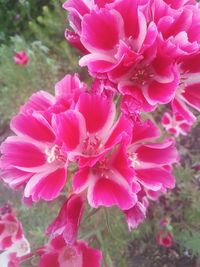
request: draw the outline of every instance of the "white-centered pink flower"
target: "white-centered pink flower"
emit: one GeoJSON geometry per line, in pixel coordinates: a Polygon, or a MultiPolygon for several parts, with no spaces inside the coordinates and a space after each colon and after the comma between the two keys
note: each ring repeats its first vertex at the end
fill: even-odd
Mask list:
{"type": "Polygon", "coordinates": [[[11,120],[11,129],[17,136],[8,137],[1,145],[1,151],[2,155],[0,163],[1,171],[1,178],[12,188],[24,187],[24,194],[25,200],[29,200],[35,202],[41,199],[47,200],[51,200],[57,197],[64,186],[67,178],[67,154],[62,151],[62,143],[59,142],[52,127],[52,118],[53,114],[58,114],[74,107],[76,102],[78,101],[79,95],[85,91],[86,85],[80,81],[77,75],[66,75],[61,81],[56,84],[55,89],[55,97],[48,93],[41,91],[32,95],[25,105],[20,109],[20,113],[11,120]]]}
{"type": "Polygon", "coordinates": [[[0,255],[0,266],[5,267],[19,267],[21,257],[30,253],[30,247],[29,243],[25,237],[24,234],[21,222],[18,220],[12,208],[9,204],[6,204],[0,208],[0,249],[2,252],[0,255]]]}
{"type": "Polygon", "coordinates": [[[47,245],[40,249],[40,254],[41,256],[40,261],[38,266],[41,267],[51,267],[49,266],[56,267],[100,267],[101,259],[102,256],[100,251],[96,249],[89,247],[87,243],[83,241],[78,241],[72,246],[67,245],[64,240],[61,236],[58,236],[50,241],[47,245]]]}
{"type": "Polygon", "coordinates": [[[7,204],[0,208],[0,250],[4,250],[10,247],[16,242],[21,239],[22,239],[23,235],[23,231],[22,226],[19,220],[18,220],[11,207],[9,204],[7,204]]]}
{"type": "Polygon", "coordinates": [[[60,144],[56,142],[56,137],[52,128],[48,121],[38,111],[31,114],[20,114],[14,117],[11,123],[11,129],[18,135],[16,136],[8,137],[1,146],[2,157],[0,162],[2,171],[1,177],[6,183],[15,188],[20,186],[24,186],[24,197],[29,198],[33,201],[37,201],[41,199],[47,200],[51,200],[57,197],[64,186],[66,181],[66,172],[67,156],[62,153],[60,144]]]}
{"type": "Polygon", "coordinates": [[[166,112],[165,112],[162,118],[162,122],[161,120],[162,125],[166,130],[168,132],[176,137],[180,135],[180,134],[185,135],[189,132],[191,128],[191,124],[189,124],[187,120],[181,115],[178,113],[176,113],[172,115],[170,113],[166,112]]]}
{"type": "Polygon", "coordinates": [[[123,141],[123,142],[128,143],[130,139],[131,128],[127,119],[122,116],[116,121],[116,114],[115,105],[112,101],[112,99],[109,100],[99,95],[92,95],[85,93],[80,96],[76,106],[75,110],[69,110],[65,112],[57,114],[53,116],[53,124],[57,137],[63,144],[63,150],[67,152],[70,160],[79,159],[79,166],[82,167],[87,165],[92,166],[106,153],[112,149],[116,145],[123,141]]]}

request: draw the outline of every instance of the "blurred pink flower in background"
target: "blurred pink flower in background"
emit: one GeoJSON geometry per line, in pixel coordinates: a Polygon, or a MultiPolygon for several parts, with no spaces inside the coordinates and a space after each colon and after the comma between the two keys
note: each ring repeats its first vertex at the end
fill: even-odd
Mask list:
{"type": "Polygon", "coordinates": [[[163,247],[168,247],[168,248],[172,246],[173,244],[173,236],[171,232],[172,231],[160,230],[159,231],[156,237],[156,238],[158,245],[165,246],[163,247]]]}
{"type": "Polygon", "coordinates": [[[50,241],[47,245],[40,249],[39,253],[41,256],[40,262],[38,266],[41,267],[65,267],[63,266],[70,267],[100,267],[101,256],[101,252],[100,251],[96,249],[90,248],[86,242],[82,241],[78,241],[72,246],[67,245],[64,240],[61,236],[58,236],[50,241]]]}
{"type": "Polygon", "coordinates": [[[19,65],[24,65],[24,66],[28,64],[29,60],[29,58],[26,51],[20,51],[16,53],[15,54],[13,58],[14,62],[19,65]]]}
{"type": "Polygon", "coordinates": [[[191,124],[186,120],[185,119],[181,114],[177,113],[171,115],[170,113],[166,112],[165,112],[163,116],[161,121],[162,125],[166,130],[169,133],[175,136],[176,137],[180,135],[180,134],[185,135],[189,132],[191,128],[191,124]]]}
{"type": "Polygon", "coordinates": [[[9,204],[6,204],[0,208],[0,251],[3,251],[0,255],[0,266],[3,267],[19,267],[20,262],[20,258],[30,253],[30,247],[29,243],[25,237],[21,223],[17,218],[12,208],[9,204]]]}

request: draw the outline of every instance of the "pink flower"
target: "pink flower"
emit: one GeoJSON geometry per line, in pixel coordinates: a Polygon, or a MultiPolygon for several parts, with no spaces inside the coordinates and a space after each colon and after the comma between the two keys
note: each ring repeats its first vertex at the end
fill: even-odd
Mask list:
{"type": "Polygon", "coordinates": [[[118,146],[112,151],[106,154],[102,157],[92,166],[87,166],[79,169],[74,176],[73,181],[73,188],[76,193],[82,192],[87,189],[87,196],[89,204],[94,208],[101,206],[109,207],[114,205],[118,206],[121,210],[126,210],[134,206],[137,200],[136,190],[132,191],[131,185],[133,181],[134,171],[131,167],[125,148],[122,146],[118,146]]]}
{"type": "Polygon", "coordinates": [[[16,242],[21,239],[22,239],[23,235],[23,231],[22,226],[21,224],[12,210],[10,205],[8,204],[7,204],[0,208],[0,250],[4,250],[10,247],[16,242]]]}
{"type": "Polygon", "coordinates": [[[31,114],[19,114],[11,121],[11,129],[18,135],[16,136],[8,137],[1,146],[2,157],[0,162],[2,171],[2,179],[12,187],[17,188],[20,186],[24,186],[24,197],[32,199],[33,202],[42,199],[49,201],[57,197],[64,186],[66,181],[66,171],[65,167],[67,163],[67,157],[63,154],[59,143],[57,143],[55,134],[49,122],[38,112],[34,112],[31,114]]]}
{"type": "Polygon", "coordinates": [[[24,65],[24,66],[28,64],[29,60],[29,58],[26,52],[27,51],[20,51],[16,53],[15,54],[13,58],[14,62],[19,65],[24,65]]]}
{"type": "Polygon", "coordinates": [[[20,259],[20,257],[24,256],[30,252],[30,247],[29,243],[24,236],[23,229],[21,224],[14,213],[14,212],[9,204],[7,204],[0,208],[0,250],[4,251],[0,254],[0,266],[5,267],[19,267],[20,259]]]}
{"type": "Polygon", "coordinates": [[[53,116],[53,123],[56,134],[61,142],[63,142],[63,150],[67,152],[70,160],[79,159],[79,166],[82,167],[87,165],[92,166],[106,153],[112,149],[117,144],[123,141],[127,143],[130,139],[131,129],[128,120],[121,116],[115,123],[116,112],[114,103],[112,101],[105,98],[100,95],[92,95],[85,93],[80,95],[75,110],[70,110],[53,116]]]}
{"type": "Polygon", "coordinates": [[[175,97],[172,103],[172,108],[174,113],[178,112],[188,123],[188,124],[192,124],[195,122],[196,118],[189,108],[190,106],[199,112],[200,112],[200,96],[199,92],[200,92],[199,88],[200,84],[200,68],[198,63],[200,59],[200,53],[184,57],[180,60],[179,67],[181,75],[180,76],[180,83],[178,89],[177,89],[175,97]]]}
{"type": "Polygon", "coordinates": [[[175,179],[172,174],[172,170],[171,165],[177,162],[178,158],[178,154],[175,147],[175,143],[173,139],[167,139],[161,142],[155,142],[155,139],[160,136],[160,131],[149,119],[144,122],[138,122],[133,126],[132,141],[128,148],[129,158],[135,171],[135,179],[148,191],[160,191],[165,192],[169,188],[174,188],[175,184],[175,179]]]}
{"type": "Polygon", "coordinates": [[[80,225],[81,220],[83,213],[84,199],[85,198],[81,195],[72,194],[66,201],[62,207],[58,215],[54,221],[50,224],[47,230],[47,234],[51,236],[51,237],[55,237],[62,234],[65,241],[68,245],[71,245],[75,243],[77,239],[78,229],[80,225]]]}
{"type": "Polygon", "coordinates": [[[23,238],[14,243],[14,244],[5,251],[4,252],[0,254],[0,266],[5,267],[20,267],[21,257],[22,257],[30,253],[30,246],[27,240],[23,237],[23,238]]]}
{"type": "Polygon", "coordinates": [[[81,83],[77,75],[66,75],[61,81],[56,84],[55,89],[55,97],[48,93],[41,91],[33,95],[21,109],[19,114],[11,120],[11,128],[17,136],[8,137],[5,142],[1,145],[1,151],[2,155],[0,163],[2,179],[12,188],[24,187],[24,193],[25,201],[33,201],[35,202],[41,199],[49,201],[57,197],[64,186],[67,178],[66,176],[67,154],[62,152],[62,142],[59,143],[52,127],[52,115],[59,113],[74,107],[81,93],[85,91],[86,87],[85,83],[81,83]]]}
{"type": "Polygon", "coordinates": [[[70,267],[100,267],[101,258],[102,256],[100,251],[96,249],[91,248],[83,241],[78,241],[72,246],[67,245],[64,240],[61,236],[58,236],[50,241],[40,252],[41,256],[39,267],[51,267],[49,266],[58,267],[65,267],[63,266],[70,267]]]}
{"type": "Polygon", "coordinates": [[[162,124],[166,131],[175,136],[179,136],[180,134],[185,135],[188,133],[191,128],[191,124],[189,124],[187,120],[185,120],[183,116],[177,113],[176,113],[171,116],[171,114],[167,112],[165,112],[162,118],[162,124]]]}
{"type": "Polygon", "coordinates": [[[171,247],[173,243],[173,236],[171,232],[170,231],[166,231],[160,230],[157,235],[156,238],[158,244],[165,247],[171,247]]]}
{"type": "Polygon", "coordinates": [[[173,2],[169,0],[137,1],[126,0],[124,1],[105,1],[105,0],[85,2],[86,1],[67,0],[62,7],[69,11],[69,15],[70,24],[73,29],[79,44],[84,50],[84,55],[80,61],[80,65],[88,67],[90,73],[95,77],[102,79],[107,79],[118,85],[118,91],[124,95],[129,95],[141,103],[142,107],[145,111],[150,111],[154,109],[158,103],[163,104],[169,103],[174,97],[178,86],[180,83],[180,75],[178,67],[176,63],[179,58],[185,55],[193,54],[199,51],[200,39],[200,35],[198,30],[200,18],[200,8],[193,0],[179,1],[173,2]]]}

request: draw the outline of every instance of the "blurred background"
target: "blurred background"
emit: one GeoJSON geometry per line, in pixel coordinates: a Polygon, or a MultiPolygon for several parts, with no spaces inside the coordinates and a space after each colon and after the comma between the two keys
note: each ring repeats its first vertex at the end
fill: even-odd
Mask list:
{"type": "MultiPolygon", "coordinates": [[[[177,180],[177,185],[175,189],[159,199],[157,203],[151,203],[147,220],[135,230],[130,233],[123,218],[115,208],[108,211],[101,208],[96,215],[84,218],[79,237],[91,241],[93,246],[101,247],[104,254],[103,266],[110,267],[200,267],[200,157],[199,153],[200,147],[200,128],[198,120],[191,133],[185,137],[178,137],[178,147],[181,154],[180,164],[174,169],[177,180]],[[169,220],[170,230],[173,235],[173,245],[169,248],[159,246],[155,239],[160,229],[160,222],[163,218],[169,220]]],[[[66,13],[62,8],[62,1],[56,0],[0,0],[0,143],[11,133],[9,127],[9,120],[32,93],[39,90],[46,90],[53,93],[55,83],[67,73],[78,72],[82,80],[87,80],[87,71],[79,68],[78,63],[79,53],[68,44],[64,37],[64,31],[67,25],[66,13]],[[14,56],[18,51],[26,51],[29,59],[27,65],[20,65],[15,63],[14,56]]],[[[0,182],[0,205],[8,201],[13,204],[24,226],[27,238],[31,243],[32,249],[41,246],[46,241],[44,233],[47,226],[57,213],[60,205],[65,197],[65,192],[52,204],[40,203],[28,208],[23,205],[20,199],[21,193],[10,190],[0,182]]],[[[23,265],[27,267],[37,266],[37,259],[35,259],[23,265]]],[[[155,114],[159,122],[162,110],[155,114]]]]}

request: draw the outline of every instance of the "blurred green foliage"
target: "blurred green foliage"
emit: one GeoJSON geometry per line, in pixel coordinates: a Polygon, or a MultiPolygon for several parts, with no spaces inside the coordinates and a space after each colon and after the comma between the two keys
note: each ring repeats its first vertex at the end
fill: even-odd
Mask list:
{"type": "Polygon", "coordinates": [[[27,30],[28,22],[35,19],[42,11],[42,7],[46,4],[47,4],[52,8],[54,7],[53,6],[49,0],[17,0],[19,1],[13,0],[0,0],[0,43],[4,41],[4,42],[8,42],[9,41],[9,37],[14,35],[16,34],[20,34],[22,31],[27,30]]]}
{"type": "Polygon", "coordinates": [[[45,46],[39,41],[28,43],[25,40],[18,36],[14,36],[16,37],[11,37],[11,41],[9,46],[5,45],[0,46],[0,110],[1,126],[5,123],[16,113],[20,106],[20,105],[24,103],[28,96],[29,96],[35,91],[40,90],[44,90],[51,91],[56,81],[56,78],[58,74],[58,69],[56,63],[54,59],[49,57],[49,49],[45,46]],[[13,60],[14,53],[21,50],[25,50],[28,54],[30,60],[27,66],[16,65],[13,60]]]}
{"type": "MultiPolygon", "coordinates": [[[[64,39],[64,33],[66,12],[62,10],[61,3],[56,0],[48,1],[48,6],[39,7],[43,2],[42,0],[38,6],[38,12],[35,13],[36,19],[28,22],[24,20],[24,22],[28,28],[28,36],[26,31],[22,31],[21,35],[9,36],[9,42],[0,44],[0,129],[4,126],[17,111],[20,107],[32,93],[38,90],[42,90],[53,91],[55,83],[67,73],[79,72],[78,62],[78,56],[75,52],[64,39]],[[27,66],[16,65],[13,60],[15,52],[23,50],[27,52],[30,59],[27,66]],[[39,12],[40,16],[36,16],[39,12]]],[[[34,8],[37,9],[37,3],[35,3],[34,8]]]]}

